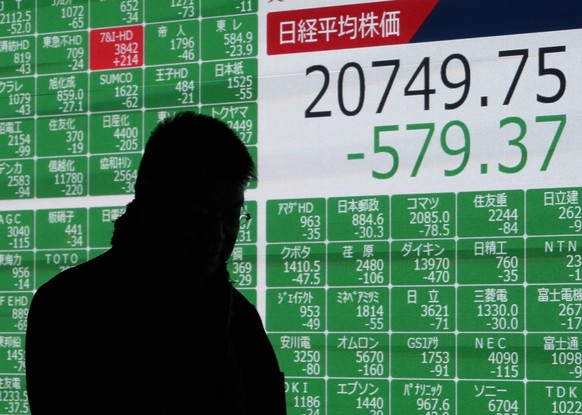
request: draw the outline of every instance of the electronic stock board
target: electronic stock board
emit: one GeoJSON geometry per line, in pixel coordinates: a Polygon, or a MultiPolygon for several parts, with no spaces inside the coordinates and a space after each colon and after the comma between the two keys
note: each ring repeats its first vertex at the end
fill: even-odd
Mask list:
{"type": "Polygon", "coordinates": [[[582,5],[577,1],[335,0],[0,0],[0,414],[29,414],[24,377],[24,337],[28,305],[36,288],[60,271],[92,258],[108,248],[113,222],[132,198],[137,168],[148,134],[161,118],[186,109],[214,115],[235,129],[257,162],[259,179],[248,188],[246,206],[254,219],[241,230],[229,267],[239,289],[258,307],[285,374],[289,415],[519,415],[582,414],[582,207],[581,203],[582,73],[582,5]]]}

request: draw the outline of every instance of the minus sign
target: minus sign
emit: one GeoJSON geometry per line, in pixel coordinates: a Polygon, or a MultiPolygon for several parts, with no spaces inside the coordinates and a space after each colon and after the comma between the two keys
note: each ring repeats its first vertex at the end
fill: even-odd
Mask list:
{"type": "Polygon", "coordinates": [[[347,159],[350,160],[363,159],[365,158],[365,154],[363,153],[352,153],[347,155],[347,159]]]}

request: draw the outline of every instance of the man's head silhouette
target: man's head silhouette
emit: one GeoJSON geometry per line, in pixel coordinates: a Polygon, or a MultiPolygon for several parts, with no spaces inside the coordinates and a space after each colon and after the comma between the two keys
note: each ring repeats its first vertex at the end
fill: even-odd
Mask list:
{"type": "Polygon", "coordinates": [[[248,183],[256,178],[255,165],[246,147],[228,125],[212,117],[191,112],[181,112],[160,122],[150,135],[138,172],[136,183],[135,203],[145,236],[161,248],[163,254],[192,270],[192,274],[204,279],[226,262],[231,253],[237,238],[244,200],[244,192],[248,183]]]}

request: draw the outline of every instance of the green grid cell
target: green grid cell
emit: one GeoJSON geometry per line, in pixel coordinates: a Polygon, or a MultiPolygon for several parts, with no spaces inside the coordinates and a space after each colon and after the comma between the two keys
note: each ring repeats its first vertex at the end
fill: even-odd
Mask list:
{"type": "Polygon", "coordinates": [[[145,105],[147,108],[166,107],[174,107],[181,106],[186,108],[198,104],[199,88],[198,80],[199,76],[199,66],[196,62],[192,64],[187,64],[167,66],[151,67],[146,68],[145,73],[145,105]]]}
{"type": "Polygon", "coordinates": [[[87,157],[82,156],[76,157],[67,157],[45,158],[37,160],[36,168],[37,166],[36,184],[37,190],[36,194],[38,198],[59,197],[75,197],[87,195],[87,190],[88,176],[87,157]]]}
{"type": "Polygon", "coordinates": [[[258,60],[255,58],[240,59],[208,62],[203,62],[201,70],[201,101],[206,104],[230,103],[231,102],[238,103],[242,102],[253,101],[258,98],[258,60]]]}
{"type": "Polygon", "coordinates": [[[144,132],[142,128],[143,116],[143,111],[134,111],[91,114],[90,121],[90,135],[89,146],[91,154],[139,152],[143,151],[144,145],[144,132]]]}
{"type": "Polygon", "coordinates": [[[402,334],[394,333],[391,338],[391,363],[392,367],[391,372],[393,378],[417,378],[440,379],[450,379],[455,377],[455,365],[456,359],[455,344],[455,336],[452,334],[402,334]]]}
{"type": "MultiPolygon", "coordinates": [[[[523,238],[481,238],[477,239],[460,239],[457,243],[457,276],[459,284],[494,284],[505,283],[512,284],[524,282],[525,266],[525,250],[523,238]]],[[[528,255],[528,273],[531,259],[528,255]]]]}
{"type": "Polygon", "coordinates": [[[328,334],[327,349],[327,360],[328,364],[327,375],[331,377],[378,378],[387,378],[389,374],[390,351],[389,338],[388,334],[374,333],[349,333],[334,334],[332,333],[328,334]]]}
{"type": "Polygon", "coordinates": [[[324,376],[326,372],[326,363],[329,350],[326,345],[326,336],[322,334],[304,333],[298,334],[291,333],[287,334],[268,334],[277,356],[280,367],[284,368],[285,375],[291,377],[303,377],[307,378],[320,377],[324,376]]]}
{"type": "Polygon", "coordinates": [[[157,22],[179,20],[191,19],[199,17],[200,8],[199,3],[200,0],[158,0],[154,1],[145,1],[145,20],[147,23],[152,22],[157,22]]]}
{"type": "Polygon", "coordinates": [[[0,212],[0,250],[8,250],[15,251],[25,249],[32,249],[34,246],[34,211],[30,210],[17,210],[15,211],[4,211],[0,212]]]}
{"type": "MultiPolygon", "coordinates": [[[[50,5],[45,3],[42,8],[42,18],[38,19],[37,26],[38,33],[57,32],[69,32],[88,28],[89,7],[88,0],[53,0],[50,5]]],[[[91,2],[93,5],[95,2],[91,2]]]]}
{"type": "Polygon", "coordinates": [[[2,159],[31,157],[34,155],[35,143],[35,124],[33,119],[14,119],[8,120],[0,121],[0,154],[2,159]]]}
{"type": "Polygon", "coordinates": [[[459,237],[510,236],[524,235],[525,221],[524,191],[519,190],[505,191],[490,191],[462,192],[457,195],[458,207],[458,233],[459,237]]]}
{"type": "Polygon", "coordinates": [[[208,17],[230,15],[237,14],[256,13],[258,10],[258,0],[243,0],[239,1],[225,0],[215,0],[211,1],[203,0],[201,3],[201,13],[203,17],[208,17]]]}
{"type": "Polygon", "coordinates": [[[0,291],[27,291],[33,289],[34,269],[34,256],[32,251],[5,251],[0,253],[0,291]]]}
{"type": "Polygon", "coordinates": [[[446,239],[434,239],[432,240],[422,240],[396,241],[392,242],[391,261],[391,282],[395,285],[431,285],[454,284],[456,281],[456,269],[455,265],[456,255],[455,241],[446,239]]]}
{"type": "Polygon", "coordinates": [[[344,379],[329,379],[327,382],[327,406],[328,413],[336,415],[363,415],[383,413],[388,413],[390,401],[390,390],[388,380],[364,379],[355,379],[348,378],[344,379]]]}
{"type": "Polygon", "coordinates": [[[33,36],[21,36],[23,37],[13,38],[7,41],[9,46],[0,49],[0,78],[19,76],[33,75],[36,67],[36,38],[33,36]]]}
{"type": "Polygon", "coordinates": [[[200,58],[200,25],[198,20],[184,20],[179,22],[166,22],[158,24],[148,24],[145,28],[145,61],[146,65],[183,64],[186,63],[197,62],[200,58]]]}
{"type": "Polygon", "coordinates": [[[529,237],[526,242],[527,246],[527,279],[528,283],[582,283],[582,239],[578,236],[560,236],[558,237],[529,237]]]}
{"type": "Polygon", "coordinates": [[[390,308],[389,299],[389,289],[377,287],[371,288],[365,287],[356,287],[354,288],[330,288],[327,292],[327,303],[328,307],[327,312],[327,329],[330,331],[361,331],[370,332],[387,331],[389,323],[389,312],[390,308]]]}
{"type": "Polygon", "coordinates": [[[424,379],[420,380],[411,379],[413,380],[393,380],[391,383],[391,414],[422,415],[432,414],[434,415],[455,414],[456,402],[456,387],[453,381],[441,380],[437,381],[424,379]]]}
{"type": "Polygon", "coordinates": [[[86,71],[88,67],[89,57],[89,43],[87,31],[65,33],[39,35],[37,39],[37,72],[40,74],[47,74],[86,71]]]}
{"type": "Polygon", "coordinates": [[[322,241],[325,239],[326,219],[326,203],[324,198],[317,198],[313,199],[267,200],[267,218],[266,222],[267,230],[267,242],[309,242],[322,241]]]}
{"type": "Polygon", "coordinates": [[[557,284],[538,284],[534,285],[528,285],[526,289],[526,302],[527,328],[528,332],[562,332],[579,333],[582,329],[582,302],[580,296],[580,292],[582,292],[582,284],[557,285],[557,284]]]}
{"type": "Polygon", "coordinates": [[[24,374],[20,375],[13,374],[5,378],[9,379],[9,383],[6,387],[7,395],[7,399],[0,403],[0,411],[4,413],[10,413],[15,407],[24,412],[21,413],[29,413],[29,405],[27,395],[23,389],[22,385],[26,384],[26,380],[24,374]]]}
{"type": "Polygon", "coordinates": [[[201,55],[203,61],[212,60],[237,59],[257,56],[258,52],[258,17],[255,13],[246,15],[224,16],[214,19],[206,19],[202,20],[201,29],[201,35],[204,41],[201,47],[201,55]]]}
{"type": "Polygon", "coordinates": [[[296,243],[294,244],[268,244],[266,248],[266,281],[268,287],[306,287],[323,286],[326,281],[326,253],[325,244],[321,243],[296,243]]]}
{"type": "Polygon", "coordinates": [[[208,106],[203,105],[200,112],[218,119],[226,123],[232,129],[236,132],[241,141],[247,145],[257,144],[258,140],[258,106],[256,102],[249,102],[251,103],[218,105],[208,106]]]}
{"type": "Polygon", "coordinates": [[[392,238],[397,239],[451,238],[455,236],[455,220],[456,216],[455,203],[455,197],[454,193],[435,193],[433,194],[395,195],[391,197],[391,232],[392,238]]]}
{"type": "Polygon", "coordinates": [[[88,116],[84,114],[83,115],[51,117],[45,117],[37,119],[37,155],[41,157],[68,156],[73,156],[87,154],[88,150],[88,116]]]}
{"type": "MultiPolygon", "coordinates": [[[[2,335],[2,347],[0,347],[0,372],[5,376],[8,374],[25,374],[25,334],[15,334],[6,334],[2,335]]],[[[1,400],[5,401],[6,399],[1,400]]]]}
{"type": "Polygon", "coordinates": [[[113,235],[114,227],[114,223],[118,218],[124,214],[126,210],[126,206],[107,206],[103,207],[90,207],[88,212],[89,228],[89,246],[92,248],[109,248],[111,244],[111,239],[113,235]]]}
{"type": "Polygon", "coordinates": [[[391,291],[391,309],[395,312],[392,314],[391,325],[392,330],[396,332],[404,331],[423,332],[446,332],[455,330],[456,296],[455,288],[438,286],[431,287],[413,286],[411,287],[393,287],[391,291]]]}
{"type": "Polygon", "coordinates": [[[25,159],[17,160],[0,160],[0,188],[3,189],[0,193],[0,200],[17,199],[28,199],[34,197],[35,186],[34,188],[35,166],[34,159],[25,159]]]}
{"type": "Polygon", "coordinates": [[[12,118],[32,116],[35,112],[35,96],[38,95],[36,91],[34,77],[22,77],[9,79],[11,78],[0,79],[0,118],[12,118]]]}
{"type": "Polygon", "coordinates": [[[33,294],[31,293],[2,293],[0,296],[0,332],[9,333],[22,332],[26,332],[28,310],[33,294]]]}
{"type": "Polygon", "coordinates": [[[526,395],[527,415],[567,414],[568,415],[582,412],[582,399],[580,396],[580,381],[574,382],[565,381],[559,382],[552,382],[528,382],[526,386],[526,395]]]}
{"type": "Polygon", "coordinates": [[[579,331],[575,333],[558,333],[528,334],[526,339],[527,345],[527,363],[526,367],[528,380],[564,380],[579,381],[582,377],[582,352],[580,348],[580,342],[582,339],[582,335],[579,331]]]}
{"type": "Polygon", "coordinates": [[[111,0],[106,2],[98,1],[90,1],[90,27],[95,28],[112,27],[138,24],[143,22],[143,5],[144,1],[136,0],[111,0]]]}
{"type": "Polygon", "coordinates": [[[457,376],[462,379],[486,379],[509,380],[523,380],[525,376],[526,360],[525,339],[523,334],[500,334],[496,333],[486,334],[469,334],[459,333],[457,340],[457,376]]]}
{"type": "Polygon", "coordinates": [[[135,183],[137,176],[137,172],[142,155],[141,153],[126,153],[122,154],[90,156],[90,183],[89,194],[94,196],[97,195],[126,195],[133,194],[135,190],[135,183]]]}
{"type": "Polygon", "coordinates": [[[287,415],[303,415],[308,412],[314,414],[318,412],[321,413],[324,409],[328,407],[326,388],[326,382],[322,379],[298,378],[290,378],[285,381],[286,387],[287,415]]]}
{"type": "Polygon", "coordinates": [[[54,250],[40,250],[35,253],[36,280],[35,284],[37,288],[64,270],[81,264],[87,261],[88,257],[87,249],[56,249],[54,250]]]}
{"type": "Polygon", "coordinates": [[[89,86],[87,73],[73,73],[69,74],[40,76],[39,75],[37,83],[37,115],[65,115],[77,113],[82,113],[87,111],[88,105],[89,86]]]}
{"type": "Polygon", "coordinates": [[[230,277],[234,282],[234,286],[239,289],[253,288],[257,288],[257,248],[255,245],[237,244],[234,248],[232,253],[228,261],[228,268],[230,272],[230,277]]]}
{"type": "Polygon", "coordinates": [[[527,218],[527,233],[529,236],[538,235],[571,235],[582,234],[582,207],[580,195],[582,188],[573,188],[537,189],[526,190],[527,206],[526,212],[527,218]]]}
{"type": "Polygon", "coordinates": [[[533,413],[528,406],[527,413],[524,403],[525,399],[524,382],[520,381],[492,381],[460,380],[457,385],[457,414],[485,415],[498,414],[523,415],[530,415],[533,413]]]}
{"type": "Polygon", "coordinates": [[[266,329],[271,332],[282,331],[289,331],[312,332],[323,331],[326,319],[325,313],[326,307],[326,294],[325,289],[321,288],[285,289],[275,289],[267,288],[266,293],[266,329]]]}
{"type": "Polygon", "coordinates": [[[91,92],[90,97],[90,111],[97,112],[119,110],[135,110],[143,106],[143,70],[140,68],[132,69],[108,71],[93,71],[90,75],[91,92]]]}
{"type": "Polygon", "coordinates": [[[329,286],[388,286],[390,275],[389,242],[383,242],[374,241],[364,242],[355,242],[347,241],[341,242],[329,243],[327,249],[328,253],[327,260],[327,264],[328,270],[327,279],[329,286]]]}
{"type": "Polygon", "coordinates": [[[457,307],[458,311],[458,331],[507,332],[523,331],[525,319],[524,298],[524,287],[520,285],[485,285],[481,286],[459,286],[457,307]]]}
{"type": "Polygon", "coordinates": [[[66,209],[40,209],[36,211],[36,249],[43,249],[83,248],[87,246],[87,210],[84,208],[74,208],[66,209]]]}
{"type": "Polygon", "coordinates": [[[36,29],[36,4],[35,0],[22,0],[18,1],[4,1],[2,4],[2,20],[0,23],[0,38],[3,37],[30,34],[34,33],[36,29]]]}
{"type": "Polygon", "coordinates": [[[29,406],[27,394],[23,387],[26,383],[25,374],[14,374],[4,378],[10,380],[5,384],[6,398],[8,398],[0,402],[0,412],[7,413],[13,412],[15,407],[21,409],[23,413],[28,413],[29,409],[29,406]]]}
{"type": "Polygon", "coordinates": [[[366,196],[364,197],[335,197],[329,198],[327,202],[328,208],[328,239],[332,241],[345,240],[349,241],[356,240],[377,240],[388,239],[389,235],[389,201],[388,196],[366,196]]]}

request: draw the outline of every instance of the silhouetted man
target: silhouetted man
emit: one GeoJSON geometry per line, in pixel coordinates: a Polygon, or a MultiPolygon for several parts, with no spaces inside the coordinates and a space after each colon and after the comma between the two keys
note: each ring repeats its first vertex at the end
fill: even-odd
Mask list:
{"type": "Polygon", "coordinates": [[[232,285],[225,265],[237,238],[241,218],[249,219],[243,208],[245,187],[255,176],[255,166],[245,146],[227,125],[214,118],[184,111],[159,123],[150,136],[138,172],[135,197],[115,224],[111,249],[90,261],[62,272],[40,287],[33,298],[29,313],[26,343],[26,373],[30,407],[33,415],[84,415],[88,414],[161,415],[216,414],[273,415],[286,414],[283,376],[257,310],[232,285]]]}

